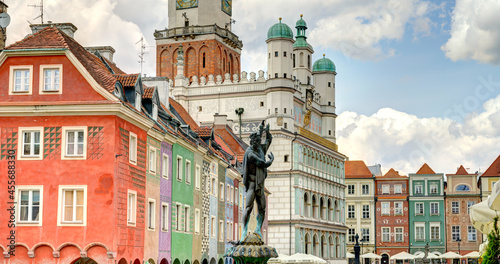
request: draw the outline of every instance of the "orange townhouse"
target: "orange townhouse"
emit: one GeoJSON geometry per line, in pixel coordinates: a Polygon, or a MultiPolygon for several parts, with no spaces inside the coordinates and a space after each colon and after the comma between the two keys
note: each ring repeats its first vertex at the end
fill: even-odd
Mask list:
{"type": "Polygon", "coordinates": [[[114,63],[97,52],[91,53],[74,40],[72,34],[77,28],[70,24],[58,24],[68,29],[67,34],[54,25],[45,28],[8,47],[0,53],[0,172],[3,176],[0,182],[0,249],[0,263],[84,263],[135,264],[143,262],[144,250],[146,172],[145,167],[147,134],[155,125],[143,112],[141,103],[143,92],[141,77],[137,74],[129,75],[120,70],[114,63]],[[119,80],[126,80],[128,84],[122,84],[119,80]]]}

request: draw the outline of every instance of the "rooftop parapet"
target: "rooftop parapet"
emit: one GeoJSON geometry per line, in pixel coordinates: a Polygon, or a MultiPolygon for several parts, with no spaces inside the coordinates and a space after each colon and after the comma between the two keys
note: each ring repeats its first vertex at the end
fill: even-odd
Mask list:
{"type": "Polygon", "coordinates": [[[219,27],[218,25],[214,24],[215,25],[197,26],[179,27],[175,28],[160,30],[155,30],[154,36],[155,40],[173,38],[176,40],[181,37],[185,39],[185,38],[189,37],[194,39],[196,35],[215,34],[223,38],[225,43],[229,44],[231,47],[235,48],[242,49],[243,45],[242,41],[233,33],[228,29],[219,27]]]}

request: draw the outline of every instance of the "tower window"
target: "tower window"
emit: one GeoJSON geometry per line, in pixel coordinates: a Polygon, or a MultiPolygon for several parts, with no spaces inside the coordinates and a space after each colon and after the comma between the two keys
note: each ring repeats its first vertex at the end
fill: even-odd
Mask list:
{"type": "Polygon", "coordinates": [[[287,74],[285,72],[283,76],[285,78],[287,78],[287,74]]]}
{"type": "Polygon", "coordinates": [[[289,155],[284,155],[284,162],[288,162],[289,160],[289,155]]]}
{"type": "Polygon", "coordinates": [[[286,115],[287,110],[286,112],[286,108],[284,108],[284,112],[286,115]]]}
{"type": "Polygon", "coordinates": [[[296,66],[296,57],[295,59],[296,55],[294,53],[292,56],[293,64],[293,68],[297,67],[296,66]]]}
{"type": "Polygon", "coordinates": [[[203,110],[202,106],[198,106],[198,111],[201,112],[202,112],[202,108],[203,110]]]}
{"type": "Polygon", "coordinates": [[[275,108],[275,114],[278,114],[278,108],[275,108]]]}
{"type": "Polygon", "coordinates": [[[278,73],[275,73],[275,78],[278,78],[278,73]]]}
{"type": "Polygon", "coordinates": [[[185,27],[188,27],[189,25],[189,20],[185,20],[185,27]]]}
{"type": "Polygon", "coordinates": [[[328,134],[331,135],[331,130],[330,131],[329,129],[328,134]]]}
{"type": "Polygon", "coordinates": [[[287,123],[285,121],[284,126],[284,128],[287,129],[287,123]]]}
{"type": "Polygon", "coordinates": [[[329,106],[331,106],[331,102],[329,100],[328,105],[329,106]]]}
{"type": "Polygon", "coordinates": [[[311,58],[309,54],[308,56],[308,63],[307,61],[308,65],[308,68],[311,69],[311,58]]]}
{"type": "Polygon", "coordinates": [[[207,67],[206,66],[206,53],[203,53],[203,62],[202,60],[203,68],[207,67]]]}
{"type": "Polygon", "coordinates": [[[264,102],[262,100],[260,103],[260,107],[263,107],[264,106],[264,102]]]}
{"type": "Polygon", "coordinates": [[[310,85],[310,77],[308,75],[307,80],[307,85],[310,85]]]}
{"type": "Polygon", "coordinates": [[[328,87],[331,87],[331,82],[328,82],[328,87]]]}
{"type": "Polygon", "coordinates": [[[269,57],[270,59],[271,55],[269,52],[269,57]]]}
{"type": "Polygon", "coordinates": [[[285,50],[283,53],[284,58],[285,57],[287,57],[287,52],[285,50]]]}
{"type": "Polygon", "coordinates": [[[224,57],[223,62],[223,71],[227,70],[226,69],[225,66],[226,68],[226,61],[224,57]]]}
{"type": "Polygon", "coordinates": [[[278,55],[278,51],[275,51],[275,57],[276,57],[280,56],[278,55]]]}

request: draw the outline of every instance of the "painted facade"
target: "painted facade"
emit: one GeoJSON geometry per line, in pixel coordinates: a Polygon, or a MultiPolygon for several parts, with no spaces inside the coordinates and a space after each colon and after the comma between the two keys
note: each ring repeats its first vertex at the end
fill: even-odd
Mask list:
{"type": "MultiPolygon", "coordinates": [[[[363,244],[361,254],[363,254],[375,251],[375,241],[376,237],[375,228],[375,178],[374,176],[363,161],[346,161],[346,190],[345,194],[346,200],[346,224],[349,229],[348,232],[349,238],[347,252],[354,252],[353,248],[354,244],[353,235],[358,234],[359,236],[360,245],[363,244]]],[[[364,260],[369,263],[369,259],[364,260]]]]}
{"type": "Polygon", "coordinates": [[[425,245],[428,243],[430,248],[439,255],[445,253],[446,248],[445,225],[444,194],[444,175],[441,173],[436,173],[425,163],[417,172],[409,175],[409,214],[410,224],[409,228],[412,232],[409,232],[410,246],[410,253],[424,252],[425,245]]]}
{"type": "Polygon", "coordinates": [[[477,231],[472,225],[469,214],[469,207],[481,202],[480,190],[477,184],[477,174],[469,174],[463,166],[460,166],[455,174],[447,174],[446,203],[446,232],[447,250],[457,252],[462,255],[464,255],[477,250],[482,242],[482,233],[477,231]]]}
{"type": "Polygon", "coordinates": [[[382,256],[381,264],[395,263],[394,260],[389,261],[390,257],[403,251],[407,251],[409,247],[409,212],[408,204],[409,184],[408,177],[399,175],[399,173],[391,168],[385,175],[376,177],[375,182],[375,199],[376,203],[375,207],[376,229],[376,253],[382,256]]]}

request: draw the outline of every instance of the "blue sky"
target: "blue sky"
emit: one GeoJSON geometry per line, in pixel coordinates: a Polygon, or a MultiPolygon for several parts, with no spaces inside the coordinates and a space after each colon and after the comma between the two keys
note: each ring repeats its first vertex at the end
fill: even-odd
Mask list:
{"type": "MultiPolygon", "coordinates": [[[[461,164],[472,171],[483,170],[499,155],[500,128],[500,0],[427,1],[423,0],[233,0],[233,17],[236,21],[233,30],[244,43],[242,55],[242,70],[256,72],[266,67],[266,31],[281,17],[292,29],[302,13],[308,25],[308,40],[315,48],[314,60],[321,58],[324,52],[337,66],[336,88],[337,124],[336,133],[340,151],[352,160],[361,159],[368,164],[381,163],[384,172],[392,168],[405,173],[416,172],[425,161],[437,172],[454,173],[461,164]]],[[[154,30],[168,27],[167,0],[142,0],[139,6],[135,0],[64,0],[45,0],[45,20],[74,23],[78,28],[74,38],[85,46],[111,45],[116,49],[115,62],[128,73],[140,72],[138,40],[145,37],[147,52],[143,72],[150,76],[155,74],[155,45],[153,37],[154,30]]],[[[38,10],[28,6],[36,3],[40,0],[4,0],[8,5],[12,21],[8,29],[8,43],[19,40],[30,33],[27,21],[40,23],[32,19],[38,16],[38,10]]]]}

